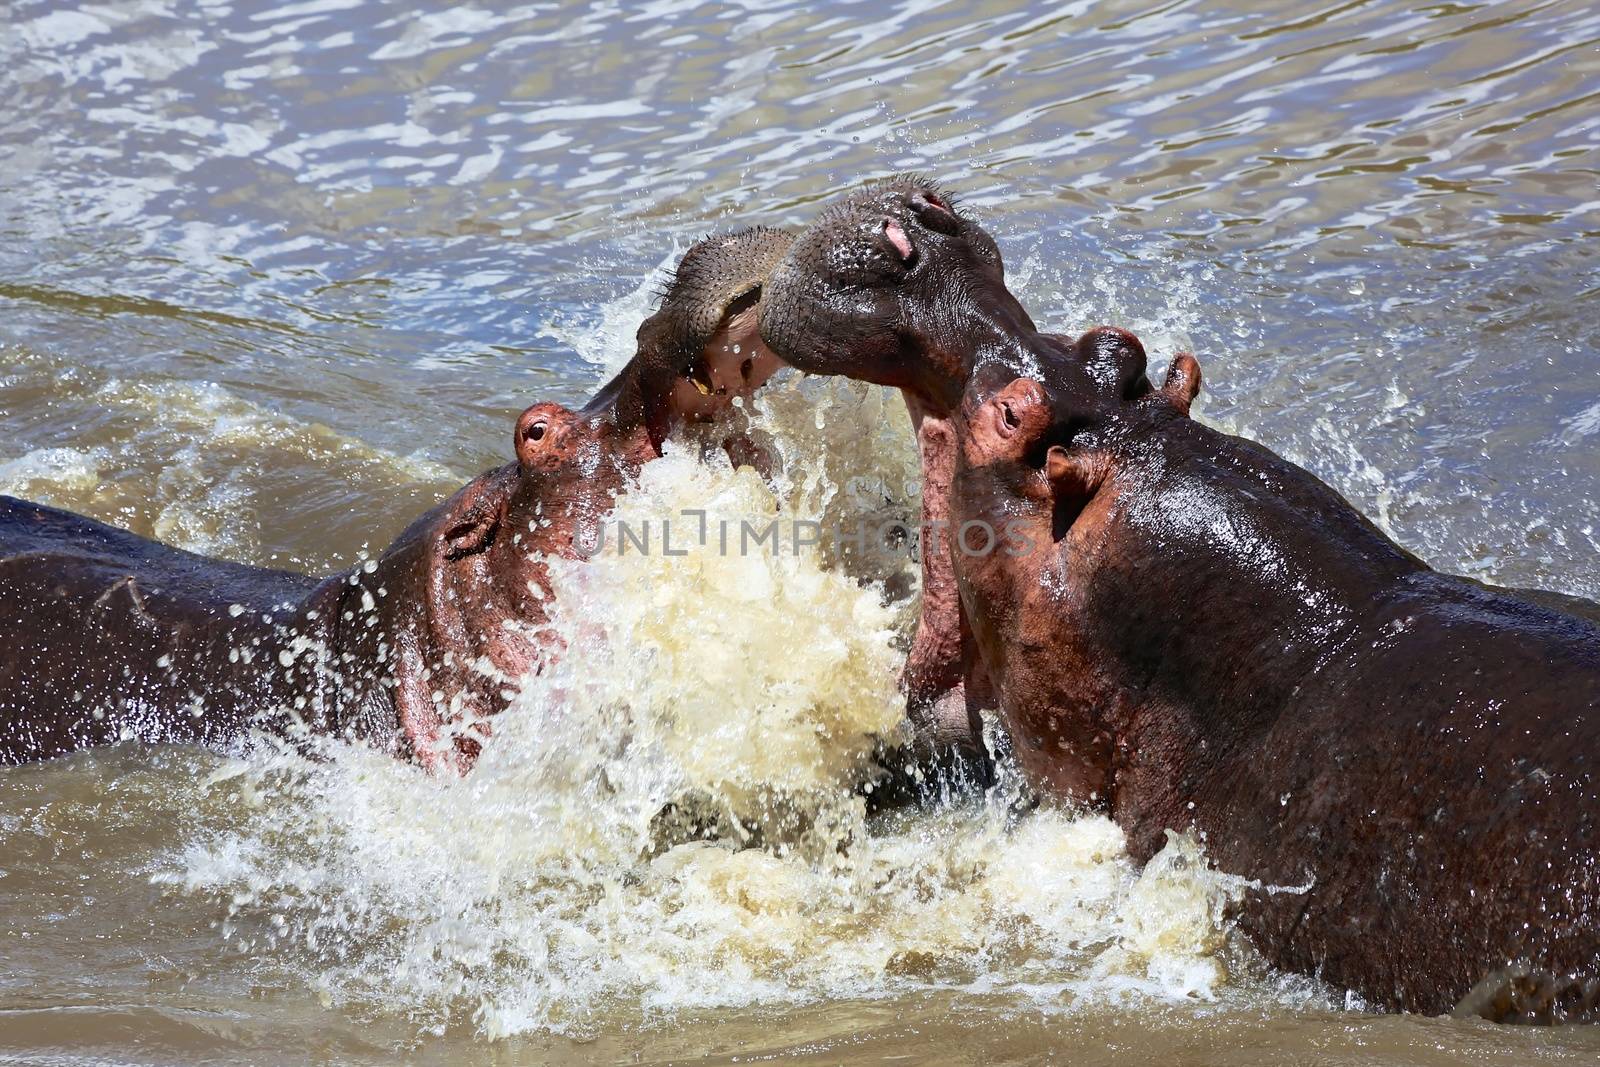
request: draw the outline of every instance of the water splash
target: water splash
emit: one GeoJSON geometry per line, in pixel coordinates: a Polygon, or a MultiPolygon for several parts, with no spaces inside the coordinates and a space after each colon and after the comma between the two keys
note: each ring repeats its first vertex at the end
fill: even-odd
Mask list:
{"type": "MultiPolygon", "coordinates": [[[[1121,832],[1107,819],[1049,810],[1019,817],[1015,779],[985,799],[941,810],[867,817],[874,748],[902,728],[896,678],[915,604],[892,593],[891,570],[915,571],[909,557],[868,576],[850,573],[824,551],[724,551],[716,538],[684,538],[681,557],[615,550],[555,569],[556,625],[567,647],[557,664],[525,683],[472,774],[440,780],[359,747],[335,746],[317,764],[271,746],[219,773],[209,788],[237,794],[247,813],[239,828],[193,841],[156,880],[184,893],[213,897],[226,914],[222,932],[241,952],[271,956],[347,1010],[405,1015],[430,1031],[464,1027],[492,1038],[530,1032],[592,1033],[615,1013],[635,1018],[698,1008],[883,996],[917,987],[1010,990],[1047,1009],[1125,998],[1211,1001],[1232,987],[1222,911],[1240,887],[1209,869],[1194,841],[1179,838],[1141,874],[1127,858],[1121,832]]],[[[782,382],[752,415],[783,462],[772,481],[683,449],[647,467],[612,519],[639,525],[703,509],[707,525],[776,516],[822,523],[868,499],[915,514],[914,468],[884,469],[882,457],[914,454],[897,397],[850,382],[782,382]]]]}

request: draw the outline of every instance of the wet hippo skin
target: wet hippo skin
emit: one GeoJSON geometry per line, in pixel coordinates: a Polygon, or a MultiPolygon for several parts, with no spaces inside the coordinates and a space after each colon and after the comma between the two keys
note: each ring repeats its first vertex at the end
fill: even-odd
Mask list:
{"type": "Polygon", "coordinates": [[[373,563],[324,579],[208,559],[66,512],[5,496],[0,504],[0,764],[45,758],[122,739],[226,744],[253,726],[288,739],[327,734],[363,739],[433,769],[468,769],[520,679],[558,648],[548,625],[550,558],[576,558],[631,475],[676,433],[696,434],[702,446],[748,454],[736,431],[722,432],[734,400],[755,390],[779,365],[758,337],[756,311],[763,276],[788,248],[788,234],[759,228],[707,239],[686,252],[656,311],[639,329],[637,355],[582,412],[537,403],[521,414],[512,433],[516,461],[482,475],[415,522],[373,563]]]}
{"type": "Polygon", "coordinates": [[[0,614],[6,621],[0,665],[0,763],[14,763],[135,736],[218,743],[239,733],[253,706],[292,705],[292,693],[304,694],[305,712],[317,716],[326,699],[313,672],[278,670],[276,631],[284,626],[303,625],[309,638],[332,647],[331,625],[345,596],[337,583],[321,590],[315,578],[199,557],[80,516],[9,497],[0,497],[0,614]],[[229,664],[230,653],[240,678],[189,676],[188,663],[229,664]],[[114,693],[122,712],[104,706],[114,693]]]}
{"type": "Polygon", "coordinates": [[[576,556],[584,525],[598,520],[627,475],[626,462],[572,412],[551,403],[525,411],[517,425],[517,462],[482,475],[410,526],[373,564],[322,580],[197,556],[70,513],[7,497],[0,502],[0,762],[20,762],[120,740],[226,742],[254,726],[276,735],[335,734],[367,740],[433,768],[467,768],[523,671],[535,668],[551,642],[544,627],[550,556],[576,556]],[[597,463],[577,462],[586,446],[597,463]]]}
{"type": "Polygon", "coordinates": [[[970,381],[997,375],[1006,380],[1073,357],[1081,340],[1041,331],[1005,285],[1003,260],[994,239],[963,210],[948,192],[920,176],[903,175],[866,185],[831,204],[796,240],[768,278],[760,308],[761,337],[783,361],[811,374],[838,374],[898,389],[904,397],[916,437],[922,476],[921,610],[901,680],[918,741],[916,776],[952,770],[956,781],[988,782],[990,774],[979,715],[994,703],[983,662],[976,654],[957,589],[951,555],[954,532],[947,500],[956,457],[952,419],[970,381]]]}
{"type": "Polygon", "coordinates": [[[1198,828],[1217,867],[1260,883],[1242,899],[1237,923],[1272,964],[1354,990],[1372,1007],[1434,1013],[1460,1009],[1505,1021],[1593,1020],[1600,995],[1600,628],[1593,604],[1558,594],[1520,593],[1437,572],[1398,546],[1320,480],[1255,443],[1209,429],[1186,415],[1201,378],[1192,356],[1177,357],[1161,390],[1145,380],[1145,353],[1132,336],[1109,330],[1036,380],[973,382],[954,425],[959,445],[950,501],[953,522],[988,522],[1010,534],[1005,549],[953,557],[963,603],[1024,774],[1047,797],[1109,812],[1125,830],[1135,858],[1152,856],[1170,832],[1198,828]]]}

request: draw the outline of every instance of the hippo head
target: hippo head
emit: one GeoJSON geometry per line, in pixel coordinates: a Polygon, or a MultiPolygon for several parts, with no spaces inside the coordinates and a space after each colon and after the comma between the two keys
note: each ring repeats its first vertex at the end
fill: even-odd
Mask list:
{"type": "Polygon", "coordinates": [[[395,704],[407,748],[417,761],[430,770],[463,771],[472,765],[490,731],[490,718],[504,706],[521,678],[537,669],[561,639],[549,628],[550,560],[582,558],[630,469],[605,439],[606,426],[556,403],[538,403],[522,412],[513,433],[514,462],[482,474],[407,529],[385,554],[371,583],[378,593],[372,607],[390,622],[370,632],[391,644],[377,658],[392,665],[395,704]]]}
{"type": "Polygon", "coordinates": [[[1103,715],[1116,699],[1076,613],[1088,594],[1078,580],[1080,568],[1107,551],[1128,551],[1105,543],[1105,520],[1119,508],[1121,479],[1142,442],[1185,415],[1201,380],[1193,356],[1181,355],[1173,363],[1162,389],[1154,389],[1146,377],[1145,352],[1133,334],[1100,326],[1084,334],[1039,378],[976,374],[953,421],[957,452],[950,494],[954,565],[961,602],[981,657],[998,692],[1000,712],[1024,776],[1045,793],[1093,805],[1108,801],[1114,759],[1103,715]]]}
{"type": "MultiPolygon", "coordinates": [[[[1125,444],[1155,430],[1167,419],[1186,416],[1200,385],[1200,366],[1188,352],[1175,357],[1159,390],[1146,378],[1146,354],[1139,340],[1126,330],[1101,325],[1082,334],[1063,359],[1050,363],[1044,381],[1022,376],[1004,382],[999,372],[974,376],[955,421],[957,456],[952,489],[952,518],[958,522],[980,521],[998,527],[1009,523],[1020,539],[1037,547],[1059,541],[1113,474],[1125,444]]],[[[961,565],[968,572],[1012,564],[991,559],[979,564],[968,560],[961,565]]]]}
{"type": "Polygon", "coordinates": [[[549,586],[547,560],[558,558],[581,559],[594,544],[597,532],[632,468],[606,438],[606,426],[556,403],[542,402],[529,407],[517,419],[513,433],[515,462],[480,475],[444,504],[431,523],[435,561],[428,569],[440,588],[450,588],[464,613],[488,612],[472,627],[482,633],[498,632],[505,617],[542,625],[549,586]]]}
{"type": "Polygon", "coordinates": [[[760,333],[779,358],[805,372],[841,375],[901,390],[917,437],[922,476],[922,526],[936,548],[922,553],[921,610],[901,680],[918,745],[934,753],[957,752],[957,763],[980,768],[979,781],[987,776],[978,712],[986,688],[974,670],[948,553],[937,547],[947,520],[946,490],[954,462],[954,442],[949,422],[974,374],[1004,373],[1006,382],[1058,357],[1057,340],[1041,334],[1005,285],[1002,259],[993,238],[957,208],[950,196],[922,178],[903,176],[866,186],[823,211],[770,273],[761,304],[760,333]]]}
{"type": "Polygon", "coordinates": [[[635,437],[638,461],[659,454],[662,443],[680,424],[712,421],[727,412],[737,398],[749,395],[783,365],[761,339],[758,327],[759,306],[768,275],[791,247],[793,235],[781,230],[757,227],[704,239],[688,249],[662,292],[659,308],[639,326],[635,358],[584,408],[584,414],[608,419],[619,438],[635,437]]]}
{"type": "Polygon", "coordinates": [[[938,414],[954,410],[973,367],[989,350],[999,353],[1024,347],[1036,332],[1026,312],[1005,287],[1002,259],[993,238],[956,208],[950,197],[923,179],[902,176],[869,186],[825,210],[772,270],[761,306],[760,329],[765,342],[786,362],[808,373],[838,374],[901,389],[913,403],[938,414]]]}

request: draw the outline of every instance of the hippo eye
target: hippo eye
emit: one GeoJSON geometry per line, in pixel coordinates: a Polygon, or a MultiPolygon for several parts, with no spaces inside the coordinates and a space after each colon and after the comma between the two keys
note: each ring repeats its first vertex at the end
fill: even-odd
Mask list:
{"type": "Polygon", "coordinates": [[[526,439],[533,442],[538,442],[545,436],[546,430],[546,424],[542,422],[535,422],[527,430],[525,434],[526,439]]]}

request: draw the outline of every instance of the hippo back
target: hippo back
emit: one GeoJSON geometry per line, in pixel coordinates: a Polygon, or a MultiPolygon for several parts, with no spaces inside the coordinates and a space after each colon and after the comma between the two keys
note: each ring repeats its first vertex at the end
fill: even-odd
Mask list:
{"type": "Polygon", "coordinates": [[[1600,607],[1556,592],[1504,589],[1432,570],[1398,547],[1312,475],[1253,444],[1187,425],[1166,437],[1186,451],[1164,456],[1165,519],[1183,505],[1228,518],[1223,530],[1248,544],[1237,556],[1202,545],[1216,524],[1171,525],[1192,538],[1160,545],[1166,574],[1181,573],[1194,595],[1184,599],[1121,596],[1121,604],[1159,601],[1172,616],[1197,605],[1169,644],[1146,697],[1170,693],[1202,727],[1160,784],[1147,775],[1143,790],[1157,801],[1119,813],[1135,842],[1154,842],[1162,829],[1197,823],[1218,866],[1259,883],[1241,910],[1239,923],[1273,964],[1358,991],[1373,1006],[1427,1012],[1448,1011],[1493,974],[1532,975],[1546,996],[1519,1009],[1529,1018],[1580,1018],[1594,1011],[1600,969],[1600,607]],[[1163,670],[1184,674],[1188,685],[1162,685],[1163,670]]]}
{"type": "Polygon", "coordinates": [[[319,582],[306,576],[204,558],[72,513],[0,495],[0,764],[38,758],[121,739],[216,741],[232,735],[261,700],[272,698],[274,670],[246,670],[251,662],[273,656],[319,582]]]}
{"type": "MultiPolygon", "coordinates": [[[[1581,1016],[1595,1008],[1592,986],[1600,971],[1600,624],[1508,591],[1432,571],[1403,580],[1356,632],[1348,652],[1310,678],[1255,755],[1272,768],[1270,796],[1252,786],[1258,774],[1242,774],[1222,820],[1238,867],[1282,881],[1312,880],[1310,893],[1264,901],[1245,921],[1280,965],[1318,972],[1383,1004],[1427,1011],[1447,1010],[1494,971],[1522,968],[1548,977],[1552,999],[1578,991],[1566,1014],[1581,1016]]],[[[1559,1005],[1547,1004],[1527,1014],[1561,1014],[1559,1005]]]]}

